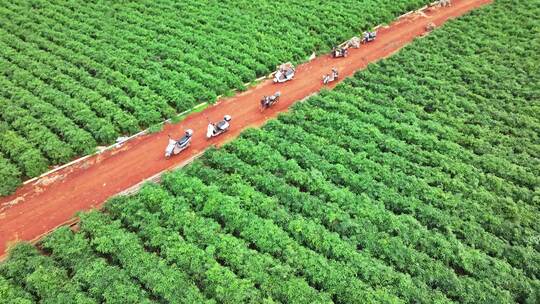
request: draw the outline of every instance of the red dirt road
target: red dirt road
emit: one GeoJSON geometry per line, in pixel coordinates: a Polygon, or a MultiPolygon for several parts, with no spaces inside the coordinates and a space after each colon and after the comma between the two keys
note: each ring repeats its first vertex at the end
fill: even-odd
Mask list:
{"type": "Polygon", "coordinates": [[[220,101],[219,104],[208,108],[202,112],[194,114],[178,124],[167,124],[162,132],[143,136],[127,143],[121,148],[92,157],[81,163],[61,170],[22,187],[13,195],[0,199],[0,256],[3,256],[7,248],[17,240],[36,240],[53,229],[73,219],[77,211],[98,207],[110,197],[160,172],[177,166],[203,151],[211,145],[219,145],[235,137],[245,128],[262,125],[267,120],[286,110],[293,103],[319,91],[323,87],[321,79],[322,75],[330,72],[332,67],[337,67],[340,73],[340,80],[365,67],[369,63],[389,56],[410,42],[415,38],[424,34],[426,25],[431,21],[438,26],[447,20],[461,15],[471,10],[491,2],[491,0],[454,0],[452,7],[427,9],[422,13],[415,13],[399,19],[388,27],[379,28],[377,40],[357,49],[351,49],[347,58],[332,59],[327,56],[319,57],[298,67],[295,79],[283,84],[273,84],[271,80],[265,81],[254,88],[237,96],[220,101]],[[190,148],[167,161],[164,157],[164,150],[167,143],[167,134],[179,137],[187,127],[193,129],[195,133],[190,148]],[[227,113],[233,117],[230,131],[216,138],[209,140],[205,138],[208,117],[212,121],[219,121],[227,113]],[[282,95],[279,103],[262,113],[259,109],[259,101],[262,96],[272,94],[279,89],[282,95]]]}

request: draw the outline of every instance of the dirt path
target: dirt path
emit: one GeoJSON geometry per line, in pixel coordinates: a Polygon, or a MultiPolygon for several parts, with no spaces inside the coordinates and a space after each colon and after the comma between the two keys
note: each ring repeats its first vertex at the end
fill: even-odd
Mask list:
{"type": "Polygon", "coordinates": [[[440,8],[430,8],[419,14],[415,13],[402,18],[387,27],[378,29],[378,40],[357,49],[351,49],[347,58],[332,59],[327,56],[319,57],[298,67],[295,80],[282,84],[273,84],[271,80],[262,83],[246,92],[231,98],[223,100],[217,105],[190,116],[179,124],[166,126],[162,132],[141,137],[127,143],[121,148],[90,158],[82,163],[64,169],[21,188],[13,195],[0,199],[0,256],[4,255],[6,248],[17,240],[36,240],[56,227],[76,220],[74,216],[77,211],[98,207],[108,198],[160,172],[182,164],[211,145],[219,145],[235,137],[245,128],[262,125],[267,120],[286,110],[293,103],[320,90],[323,86],[321,82],[322,75],[330,72],[332,67],[337,67],[342,79],[365,67],[369,63],[388,56],[397,51],[415,38],[424,34],[426,25],[431,21],[438,26],[447,20],[461,15],[471,10],[491,2],[491,0],[454,0],[452,7],[440,8]],[[168,133],[177,138],[187,128],[192,128],[195,132],[191,147],[179,155],[166,160],[163,155],[168,133]],[[217,121],[226,114],[232,114],[231,131],[209,141],[205,137],[208,117],[211,121],[217,121]],[[261,96],[273,94],[278,89],[282,94],[280,103],[262,113],[258,108],[261,96]]]}

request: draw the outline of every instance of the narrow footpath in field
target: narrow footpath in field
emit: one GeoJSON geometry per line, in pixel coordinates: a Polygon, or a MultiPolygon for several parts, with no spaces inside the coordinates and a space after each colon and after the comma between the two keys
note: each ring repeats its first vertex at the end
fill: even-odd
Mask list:
{"type": "Polygon", "coordinates": [[[90,158],[23,186],[10,196],[0,199],[0,256],[4,256],[6,250],[10,245],[19,240],[35,241],[58,226],[74,222],[75,212],[98,207],[110,197],[123,191],[161,172],[184,164],[212,145],[220,145],[234,138],[245,128],[259,126],[284,111],[295,102],[317,92],[323,87],[321,79],[322,75],[330,72],[332,67],[336,67],[340,73],[340,80],[365,67],[369,63],[389,56],[417,37],[425,34],[426,25],[431,21],[438,26],[448,20],[491,2],[491,0],[454,0],[451,7],[433,8],[405,16],[386,27],[378,29],[378,39],[357,49],[350,49],[349,56],[345,58],[332,59],[328,55],[319,57],[298,67],[295,79],[284,84],[273,84],[271,80],[264,81],[256,87],[234,97],[222,100],[218,104],[190,116],[182,122],[173,125],[167,124],[162,132],[143,136],[130,141],[120,148],[90,158]],[[179,155],[166,160],[164,154],[168,133],[178,138],[186,128],[192,128],[195,132],[190,148],[179,155]],[[229,113],[233,118],[229,132],[208,141],[205,137],[208,120],[217,121],[229,113]],[[279,104],[261,113],[259,107],[259,100],[264,95],[271,95],[278,89],[282,94],[279,104]]]}

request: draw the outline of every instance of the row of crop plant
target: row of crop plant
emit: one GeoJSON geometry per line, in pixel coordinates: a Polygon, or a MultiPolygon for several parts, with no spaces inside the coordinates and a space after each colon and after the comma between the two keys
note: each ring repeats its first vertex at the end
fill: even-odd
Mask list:
{"type": "Polygon", "coordinates": [[[416,42],[393,57],[371,66],[333,89],[308,99],[259,129],[246,130],[239,138],[219,149],[211,149],[197,161],[180,170],[164,175],[160,185],[146,185],[135,195],[117,197],[108,202],[103,210],[82,214],[77,233],[63,227],[44,239],[36,248],[25,244],[14,247],[7,261],[0,265],[0,291],[21,303],[43,302],[62,303],[194,303],[537,303],[540,298],[540,238],[537,169],[537,106],[534,102],[535,78],[534,46],[519,29],[537,24],[538,8],[528,3],[503,0],[457,21],[416,42]],[[474,37],[477,50],[485,50],[485,60],[454,41],[456,37],[474,37]],[[472,75],[487,75],[496,70],[507,70],[506,75],[467,83],[472,75]],[[506,52],[490,52],[508,38],[512,34],[515,43],[505,45],[506,52]],[[433,58],[434,65],[426,64],[424,56],[433,58]],[[472,72],[470,62],[477,64],[472,72]]]}
{"type": "Polygon", "coordinates": [[[10,194],[24,179],[38,176],[52,166],[66,163],[74,158],[91,153],[97,145],[109,145],[119,136],[132,134],[203,102],[214,102],[218,95],[227,94],[233,89],[245,89],[244,84],[268,73],[283,61],[303,61],[314,51],[322,51],[370,26],[391,21],[395,16],[426,4],[426,0],[372,0],[319,3],[315,1],[268,3],[261,1],[236,1],[215,3],[210,6],[203,3],[182,3],[166,0],[114,4],[77,1],[67,3],[59,1],[28,1],[10,2],[0,8],[0,19],[7,21],[0,24],[0,72],[2,113],[12,112],[0,120],[18,141],[27,141],[23,150],[31,150],[32,157],[16,155],[22,146],[15,148],[6,141],[0,141],[2,157],[0,173],[7,181],[0,189],[0,195],[10,194]],[[35,110],[36,105],[48,107],[46,116],[35,110]],[[60,122],[55,125],[52,116],[60,122]]]}

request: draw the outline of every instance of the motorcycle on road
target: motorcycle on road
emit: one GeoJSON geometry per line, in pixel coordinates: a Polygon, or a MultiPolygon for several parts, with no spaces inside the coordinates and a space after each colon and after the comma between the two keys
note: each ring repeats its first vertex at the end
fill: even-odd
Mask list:
{"type": "Polygon", "coordinates": [[[193,133],[193,130],[189,129],[184,132],[185,133],[183,137],[177,140],[174,140],[169,134],[169,141],[167,146],[165,150],[165,157],[168,158],[173,155],[177,155],[188,147],[189,147],[193,133]]]}
{"type": "Polygon", "coordinates": [[[223,119],[224,120],[218,121],[220,122],[214,123],[210,122],[207,128],[207,132],[206,136],[208,140],[209,139],[213,137],[215,137],[227,131],[229,131],[228,130],[230,126],[230,122],[232,118],[230,115],[225,115],[223,119]]]}

